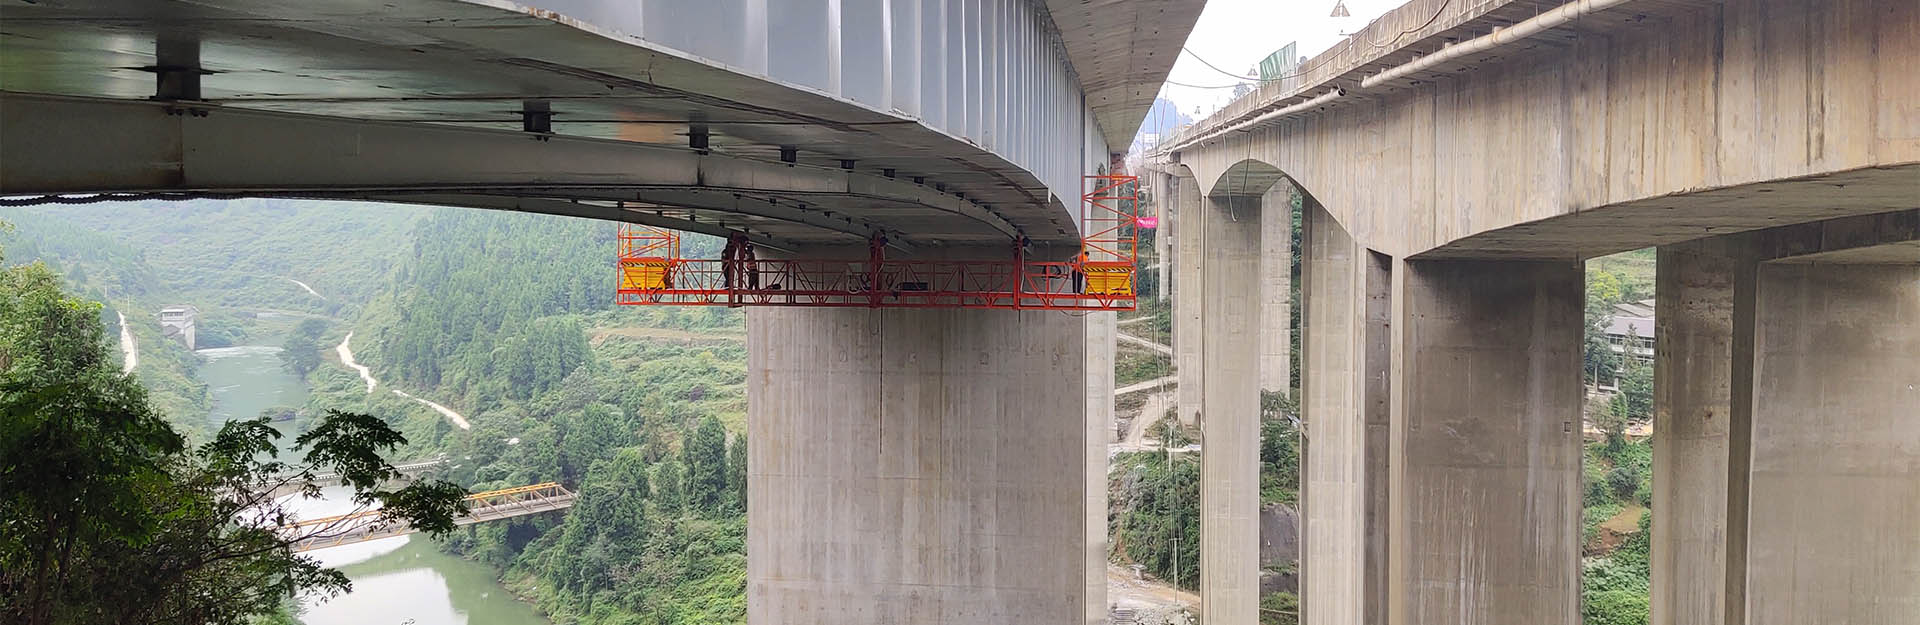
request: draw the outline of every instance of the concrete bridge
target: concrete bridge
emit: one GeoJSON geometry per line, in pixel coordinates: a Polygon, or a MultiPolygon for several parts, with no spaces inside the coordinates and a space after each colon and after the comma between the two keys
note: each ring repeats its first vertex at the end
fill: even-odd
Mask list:
{"type": "MultiPolygon", "coordinates": [[[[0,195],[119,193],[61,201],[254,196],[411,202],[611,219],[716,235],[742,232],[774,254],[867,257],[868,242],[884,235],[889,259],[1006,259],[1018,245],[1029,260],[1066,260],[1083,241],[1082,177],[1108,167],[1132,138],[1201,10],[1204,0],[403,0],[328,2],[293,0],[0,0],[0,195]]],[[[752,623],[1058,623],[1104,621],[1105,445],[1111,409],[1113,316],[1024,311],[777,308],[749,314],[750,477],[748,611],[752,623]]]]}
{"type": "Polygon", "coordinates": [[[1286,389],[1289,194],[1305,195],[1303,243],[1305,467],[1304,612],[1312,623],[1572,623],[1580,621],[1582,260],[1638,247],[1659,247],[1652,622],[1667,625],[1775,623],[1920,623],[1920,339],[1920,71],[1920,5],[1907,0],[1467,2],[1413,0],[1304,66],[1301,75],[1267,85],[1169,140],[1157,160],[1157,196],[1174,199],[1176,343],[1182,419],[1198,419],[1204,432],[1202,608],[1208,622],[1255,623],[1258,389],[1286,389]]]}
{"type": "MultiPolygon", "coordinates": [[[[1204,424],[1204,612],[1209,623],[1255,623],[1258,388],[1285,388],[1286,324],[1285,223],[1266,207],[1291,184],[1307,194],[1305,387],[1308,427],[1305,612],[1312,623],[1569,623],[1578,620],[1580,259],[1654,244],[1661,247],[1654,619],[1662,623],[1913,623],[1916,601],[1914,372],[1920,145],[1920,9],[1907,0],[1580,0],[1569,3],[1417,0],[1171,141],[1156,197],[1175,199],[1181,415],[1204,424]]],[[[1080,182],[1129,141],[1201,7],[1200,0],[717,1],[457,0],[316,3],[287,0],[2,0],[0,15],[0,194],[127,193],[98,199],[269,196],[412,202],[605,218],[720,235],[739,231],[780,254],[862,254],[877,234],[903,258],[976,258],[1026,242],[1035,258],[1065,258],[1081,240],[1080,182]]],[[[749,617],[752,623],[1092,623],[1104,619],[1104,456],[1111,392],[1112,316],[1023,311],[780,308],[749,314],[749,617]]]]}

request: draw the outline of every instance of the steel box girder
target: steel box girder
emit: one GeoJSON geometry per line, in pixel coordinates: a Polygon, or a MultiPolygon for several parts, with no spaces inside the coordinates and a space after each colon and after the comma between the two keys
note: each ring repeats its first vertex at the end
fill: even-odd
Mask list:
{"type": "MultiPolygon", "coordinates": [[[[965,222],[984,224],[1012,239],[1023,235],[1014,225],[971,201],[908,181],[854,171],[759,160],[652,144],[417,123],[372,121],[221,107],[201,104],[83,98],[0,92],[0,195],[108,192],[198,192],[255,196],[298,195],[319,196],[387,192],[506,193],[529,188],[560,189],[733,191],[783,197],[857,214],[861,202],[904,203],[952,215],[959,230],[965,222]]],[[[922,236],[938,237],[940,232],[915,232],[922,236]]]]}

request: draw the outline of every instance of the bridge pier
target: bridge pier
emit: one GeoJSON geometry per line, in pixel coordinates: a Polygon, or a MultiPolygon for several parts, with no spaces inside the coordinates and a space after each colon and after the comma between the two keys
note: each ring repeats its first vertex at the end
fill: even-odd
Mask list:
{"type": "Polygon", "coordinates": [[[1209,623],[1256,623],[1259,619],[1259,474],[1261,351],[1263,333],[1261,262],[1263,210],[1259,196],[1206,197],[1197,226],[1205,242],[1197,246],[1204,325],[1200,329],[1205,368],[1197,417],[1201,432],[1201,612],[1209,623]]]}
{"type": "Polygon", "coordinates": [[[1395,260],[1360,245],[1323,210],[1309,202],[1306,217],[1304,410],[1308,429],[1304,466],[1303,609],[1315,623],[1477,623],[1522,625],[1577,622],[1579,601],[1580,411],[1579,361],[1583,277],[1578,263],[1564,261],[1395,260]]]}
{"type": "Polygon", "coordinates": [[[1664,625],[1707,625],[1813,623],[1920,623],[1920,537],[1913,524],[1920,511],[1920,425],[1915,408],[1920,402],[1920,250],[1920,210],[1749,232],[1666,246],[1659,250],[1652,584],[1652,623],[1664,625]]]}
{"type": "Polygon", "coordinates": [[[1176,399],[1176,413],[1181,426],[1194,426],[1202,403],[1204,374],[1208,365],[1203,355],[1202,330],[1204,326],[1202,275],[1205,235],[1204,224],[1205,196],[1194,177],[1176,175],[1174,187],[1178,209],[1173,220],[1176,262],[1173,289],[1173,342],[1177,380],[1176,399]]]}
{"type": "Polygon", "coordinates": [[[1579,620],[1581,485],[1581,360],[1584,278],[1581,264],[1573,261],[1472,261],[1434,260],[1397,263],[1393,307],[1392,420],[1388,442],[1390,551],[1387,591],[1390,623],[1571,624],[1579,620]]]}
{"type": "Polygon", "coordinates": [[[753,625],[1045,623],[1085,622],[1089,617],[1089,488],[1104,489],[1105,480],[1089,481],[1087,402],[1087,329],[1083,318],[1043,311],[757,308],[749,311],[749,404],[748,619],[753,625]]]}
{"type": "Polygon", "coordinates": [[[1350,234],[1318,204],[1307,200],[1303,216],[1303,335],[1302,410],[1307,431],[1301,457],[1303,502],[1301,576],[1303,609],[1319,622],[1345,624],[1385,623],[1389,399],[1386,394],[1389,368],[1385,303],[1392,269],[1354,241],[1350,234]]]}

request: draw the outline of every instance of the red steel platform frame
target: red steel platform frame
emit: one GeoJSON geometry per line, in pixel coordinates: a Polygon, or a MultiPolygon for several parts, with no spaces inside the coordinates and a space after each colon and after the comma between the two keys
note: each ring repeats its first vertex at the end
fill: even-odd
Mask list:
{"type": "Polygon", "coordinates": [[[1086,176],[1091,189],[1082,196],[1086,232],[1081,253],[1072,261],[1027,261],[1021,246],[1012,244],[1007,258],[996,260],[886,260],[882,240],[872,241],[868,260],[758,259],[681,259],[678,232],[624,223],[619,234],[618,305],[783,306],[894,308],[963,308],[1084,311],[1134,310],[1136,285],[1138,178],[1130,175],[1086,176]]]}

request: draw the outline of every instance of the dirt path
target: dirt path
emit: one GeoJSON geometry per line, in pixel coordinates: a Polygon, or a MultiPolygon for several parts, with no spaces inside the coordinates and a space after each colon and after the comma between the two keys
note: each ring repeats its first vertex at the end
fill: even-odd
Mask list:
{"type": "Polygon", "coordinates": [[[377,384],[368,367],[357,363],[354,359],[349,343],[354,333],[350,331],[336,348],[336,352],[343,364],[357,371],[366,384],[367,392],[371,393],[377,384]]]}
{"type": "Polygon", "coordinates": [[[1142,451],[1152,449],[1157,449],[1159,445],[1149,443],[1146,439],[1147,432],[1162,419],[1173,404],[1175,394],[1171,392],[1161,392],[1149,396],[1139,412],[1131,422],[1125,439],[1113,447],[1120,451],[1142,451]]]}
{"type": "MultiPolygon", "coordinates": [[[[372,376],[368,367],[355,362],[349,343],[354,333],[350,331],[336,348],[336,352],[343,364],[357,371],[366,384],[368,393],[372,392],[377,385],[377,380],[372,376]]],[[[472,429],[470,422],[457,412],[439,403],[416,397],[397,389],[392,389],[393,394],[421,403],[438,412],[456,426],[464,430],[472,429]]]]}
{"type": "Polygon", "coordinates": [[[1172,355],[1173,351],[1171,347],[1157,342],[1124,333],[1117,333],[1116,337],[1121,341],[1150,349],[1166,355],[1172,355]]]}
{"type": "Polygon", "coordinates": [[[1109,563],[1106,572],[1108,601],[1113,607],[1135,611],[1139,623],[1156,625],[1169,622],[1186,622],[1172,620],[1182,611],[1192,614],[1198,614],[1199,597],[1195,594],[1151,578],[1137,579],[1131,570],[1120,565],[1109,563]]]}
{"type": "Polygon", "coordinates": [[[423,404],[439,412],[455,425],[464,430],[471,429],[470,423],[456,412],[438,403],[416,397],[394,388],[392,392],[397,395],[423,404]]]}
{"type": "Polygon", "coordinates": [[[327,299],[320,294],[305,282],[288,277],[284,278],[294,283],[304,289],[310,294],[323,300],[327,299]]]}
{"type": "Polygon", "coordinates": [[[1177,376],[1164,376],[1164,377],[1152,379],[1136,383],[1121,387],[1115,389],[1114,393],[1116,397],[1122,395],[1161,387],[1171,385],[1177,382],[1177,376]]]}
{"type": "Polygon", "coordinates": [[[138,363],[138,352],[137,345],[123,313],[117,312],[120,329],[120,345],[124,355],[123,368],[123,373],[129,373],[134,370],[138,363]]]}

